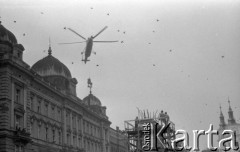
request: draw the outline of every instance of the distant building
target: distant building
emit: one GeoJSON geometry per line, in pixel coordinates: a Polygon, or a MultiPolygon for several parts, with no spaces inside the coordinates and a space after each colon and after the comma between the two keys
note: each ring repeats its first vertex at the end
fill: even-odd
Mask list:
{"type": "Polygon", "coordinates": [[[127,137],[123,131],[119,130],[119,126],[118,128],[117,126],[115,131],[113,128],[110,128],[109,132],[110,131],[109,135],[110,133],[110,140],[111,150],[109,151],[114,152],[128,152],[128,141],[127,137]]]}
{"type": "Polygon", "coordinates": [[[17,40],[13,33],[8,30],[0,23],[0,152],[127,152],[127,146],[124,142],[125,135],[118,129],[117,130],[110,128],[110,122],[106,114],[106,107],[102,105],[99,99],[91,93],[82,100],[76,96],[76,90],[77,80],[71,76],[69,69],[65,65],[52,55],[52,49],[49,45],[48,55],[42,59],[38,61],[31,67],[23,61],[23,55],[24,47],[16,42],[17,40]]]}
{"type": "MultiPolygon", "coordinates": [[[[221,105],[220,108],[220,122],[218,132],[219,133],[218,140],[219,142],[222,138],[223,139],[224,135],[223,137],[222,135],[223,130],[228,130],[228,129],[236,132],[236,145],[239,146],[240,140],[240,124],[236,122],[235,117],[234,119],[233,111],[230,104],[230,101],[228,100],[229,105],[228,114],[228,121],[226,124],[225,121],[224,116],[222,112],[221,105]]],[[[230,143],[226,143],[227,145],[225,146],[229,146],[230,143]]],[[[219,151],[221,152],[224,151],[220,149],[219,151]]],[[[231,149],[231,151],[235,151],[233,150],[231,149]]]]}

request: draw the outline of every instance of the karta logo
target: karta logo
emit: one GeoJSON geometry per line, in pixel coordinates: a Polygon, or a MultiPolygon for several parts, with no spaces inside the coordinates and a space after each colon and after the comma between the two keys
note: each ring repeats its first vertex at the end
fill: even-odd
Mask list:
{"type": "MultiPolygon", "coordinates": [[[[174,138],[165,137],[170,133],[168,129],[172,130],[171,129],[170,127],[171,123],[159,125],[160,124],[156,122],[152,122],[150,123],[144,123],[143,126],[143,144],[142,149],[145,151],[158,151],[158,148],[165,149],[165,150],[170,149],[178,151],[182,151],[183,149],[197,151],[199,150],[199,139],[200,135],[207,135],[207,143],[208,149],[212,151],[215,151],[219,148],[213,146],[213,135],[218,135],[218,131],[217,130],[213,130],[213,126],[211,123],[209,128],[207,131],[201,130],[193,130],[193,147],[189,146],[189,136],[187,131],[183,130],[176,130],[174,133],[174,137],[178,135],[183,135],[182,137],[174,138]],[[176,146],[180,143],[182,143],[181,146],[176,146]]],[[[219,141],[218,145],[221,150],[228,151],[232,149],[237,151],[239,148],[238,143],[236,140],[236,132],[231,130],[223,130],[221,134],[223,138],[219,140],[219,141]]]]}
{"type": "Polygon", "coordinates": [[[168,140],[165,136],[166,131],[169,127],[171,123],[168,123],[166,126],[164,123],[160,126],[157,122],[155,123],[144,123],[143,126],[143,135],[144,133],[143,140],[143,145],[142,147],[144,151],[157,151],[159,147],[163,148],[164,149],[169,149],[169,145],[171,145],[171,141],[168,141],[168,140]]]}

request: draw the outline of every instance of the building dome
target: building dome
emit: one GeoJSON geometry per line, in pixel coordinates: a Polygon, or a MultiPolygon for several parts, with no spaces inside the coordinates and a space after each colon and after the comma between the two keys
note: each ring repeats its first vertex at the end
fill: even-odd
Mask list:
{"type": "Polygon", "coordinates": [[[13,44],[17,44],[17,40],[14,34],[5,28],[1,23],[1,20],[0,23],[0,41],[4,42],[8,42],[13,44]]]}
{"type": "Polygon", "coordinates": [[[72,77],[70,72],[68,68],[62,63],[57,59],[51,55],[51,48],[49,48],[49,55],[42,59],[38,61],[32,66],[32,70],[33,70],[39,74],[40,75],[44,77],[45,76],[62,76],[68,79],[71,79],[72,77]]]}
{"type": "Polygon", "coordinates": [[[91,106],[101,106],[101,101],[95,96],[91,93],[81,101],[83,101],[83,103],[84,103],[91,106]]]}

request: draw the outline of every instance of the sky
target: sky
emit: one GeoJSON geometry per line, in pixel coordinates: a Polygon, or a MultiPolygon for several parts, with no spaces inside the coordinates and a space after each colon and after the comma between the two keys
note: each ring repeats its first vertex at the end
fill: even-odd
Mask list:
{"type": "MultiPolygon", "coordinates": [[[[124,130],[124,120],[134,120],[138,113],[137,109],[152,111],[166,111],[169,115],[171,120],[175,123],[176,129],[184,129],[188,131],[192,141],[191,130],[207,130],[212,123],[215,130],[219,128],[219,106],[221,105],[226,122],[228,118],[228,97],[234,112],[235,119],[240,123],[240,42],[240,0],[224,0],[197,0],[193,1],[187,0],[134,0],[130,1],[124,0],[54,0],[50,1],[44,0],[33,1],[25,0],[0,0],[0,19],[5,27],[14,33],[19,43],[23,45],[25,49],[23,57],[25,62],[31,66],[36,62],[46,56],[49,45],[49,36],[51,40],[52,54],[69,68],[73,77],[78,80],[77,91],[78,97],[82,99],[90,93],[87,87],[87,80],[90,76],[93,83],[93,94],[99,98],[103,105],[107,107],[107,113],[114,129],[117,125],[124,130]],[[72,28],[84,37],[89,37],[98,33],[105,25],[109,27],[94,40],[117,40],[117,43],[94,43],[93,50],[96,54],[91,55],[87,64],[83,64],[81,53],[85,47],[84,43],[69,45],[61,45],[57,43],[82,41],[82,39],[63,27],[72,28]]],[[[202,136],[200,142],[201,148],[206,147],[206,137],[202,136]]]]}

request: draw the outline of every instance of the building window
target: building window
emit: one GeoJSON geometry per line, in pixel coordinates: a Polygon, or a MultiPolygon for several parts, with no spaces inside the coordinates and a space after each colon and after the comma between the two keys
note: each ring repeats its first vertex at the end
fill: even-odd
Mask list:
{"type": "Polygon", "coordinates": [[[90,144],[88,140],[88,145],[87,150],[90,151],[90,144]]]}
{"type": "Polygon", "coordinates": [[[45,113],[47,117],[48,115],[48,104],[45,104],[45,113]]]}
{"type": "Polygon", "coordinates": [[[23,117],[19,115],[16,114],[15,117],[15,127],[18,128],[23,128],[23,117]]]}
{"type": "Polygon", "coordinates": [[[101,129],[97,128],[97,136],[100,137],[100,130],[101,129]]]}
{"type": "Polygon", "coordinates": [[[24,147],[21,145],[15,145],[15,152],[24,152],[24,147]]]}
{"type": "Polygon", "coordinates": [[[105,138],[107,141],[108,136],[107,138],[107,130],[105,130],[105,138]]]}
{"type": "Polygon", "coordinates": [[[73,139],[73,145],[75,148],[76,144],[76,136],[74,134],[73,139]]]}
{"type": "Polygon", "coordinates": [[[93,144],[92,142],[90,147],[91,149],[89,150],[93,151],[94,147],[93,149],[93,144]]]}
{"type": "Polygon", "coordinates": [[[72,116],[72,123],[74,130],[76,127],[76,117],[74,116],[72,116]]]}
{"type": "Polygon", "coordinates": [[[29,130],[31,137],[33,132],[32,130],[34,128],[32,127],[33,125],[31,121],[30,123],[29,130]]]}
{"type": "Polygon", "coordinates": [[[59,131],[59,144],[61,144],[61,131],[59,131]]]}
{"type": "Polygon", "coordinates": [[[83,128],[82,128],[84,132],[86,132],[85,121],[83,119],[83,128]]]}
{"type": "Polygon", "coordinates": [[[18,59],[19,58],[21,57],[21,53],[19,51],[17,54],[18,59]]]}
{"type": "Polygon", "coordinates": [[[45,128],[46,132],[45,137],[46,135],[46,141],[48,141],[48,128],[47,127],[45,128]]]}
{"type": "Polygon", "coordinates": [[[34,97],[31,97],[30,100],[30,109],[33,110],[33,107],[34,97]]]}
{"type": "Polygon", "coordinates": [[[22,103],[21,90],[19,86],[16,86],[15,91],[15,102],[19,103],[20,105],[22,103]]]}
{"type": "Polygon", "coordinates": [[[4,54],[2,53],[0,53],[0,59],[3,59],[4,58],[4,54]]]}
{"type": "Polygon", "coordinates": [[[67,112],[66,114],[66,119],[68,126],[70,123],[69,114],[67,112]]]}
{"type": "Polygon", "coordinates": [[[67,134],[67,144],[70,145],[70,136],[71,135],[67,134]]]}
{"type": "Polygon", "coordinates": [[[54,120],[55,116],[55,110],[54,112],[55,109],[52,105],[52,117],[54,120]]]}
{"type": "Polygon", "coordinates": [[[55,141],[55,130],[53,128],[52,133],[52,139],[54,143],[55,141]]]}
{"type": "Polygon", "coordinates": [[[59,108],[58,111],[58,120],[61,121],[61,113],[59,108]]]}
{"type": "Polygon", "coordinates": [[[37,132],[37,138],[40,139],[41,127],[41,125],[38,125],[37,132]]]}
{"type": "Polygon", "coordinates": [[[41,113],[41,101],[38,101],[37,112],[40,113],[41,113]]]}
{"type": "Polygon", "coordinates": [[[79,148],[83,148],[81,146],[81,138],[78,139],[79,143],[79,148]]]}
{"type": "Polygon", "coordinates": [[[16,89],[16,102],[19,103],[20,101],[20,89],[16,89]]]}
{"type": "Polygon", "coordinates": [[[87,122],[87,133],[89,133],[89,126],[87,122]]]}
{"type": "Polygon", "coordinates": [[[82,121],[80,117],[79,119],[79,130],[80,130],[84,129],[81,127],[83,127],[81,123],[82,123],[82,121]]]}
{"type": "Polygon", "coordinates": [[[73,115],[72,117],[72,124],[73,128],[75,128],[74,117],[73,115]]]}
{"type": "Polygon", "coordinates": [[[96,127],[94,127],[94,136],[96,136],[96,127]]]}

